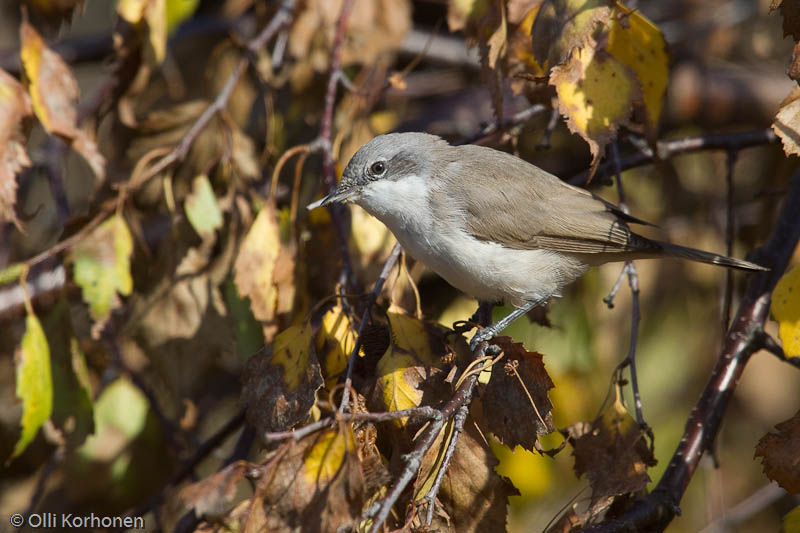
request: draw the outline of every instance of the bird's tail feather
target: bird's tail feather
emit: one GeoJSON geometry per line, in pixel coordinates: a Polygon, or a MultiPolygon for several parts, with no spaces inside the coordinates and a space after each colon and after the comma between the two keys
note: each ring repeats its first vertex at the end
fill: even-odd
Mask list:
{"type": "Polygon", "coordinates": [[[711,264],[718,265],[745,271],[768,271],[769,269],[751,262],[682,246],[659,241],[655,243],[661,247],[665,255],[711,264]]]}

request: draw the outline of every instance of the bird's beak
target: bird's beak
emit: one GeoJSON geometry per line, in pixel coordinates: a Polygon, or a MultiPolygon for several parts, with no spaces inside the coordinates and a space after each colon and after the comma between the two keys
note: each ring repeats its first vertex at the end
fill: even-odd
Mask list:
{"type": "Polygon", "coordinates": [[[346,202],[352,199],[355,195],[356,191],[353,189],[347,189],[342,191],[338,190],[330,194],[325,196],[321,199],[308,205],[306,209],[311,210],[321,207],[324,207],[334,203],[346,202]]]}

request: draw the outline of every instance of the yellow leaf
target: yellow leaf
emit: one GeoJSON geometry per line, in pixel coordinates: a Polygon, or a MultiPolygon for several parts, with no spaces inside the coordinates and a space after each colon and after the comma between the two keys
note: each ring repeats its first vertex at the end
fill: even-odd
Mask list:
{"type": "Polygon", "coordinates": [[[22,432],[14,448],[11,458],[16,457],[22,453],[35,436],[41,426],[52,414],[53,394],[50,355],[50,351],[44,331],[38,318],[30,311],[26,318],[26,330],[22,340],[19,357],[16,363],[17,368],[16,381],[16,393],[23,403],[23,413],[21,422],[22,432]]]}
{"type": "Polygon", "coordinates": [[[627,11],[623,18],[615,17],[612,23],[607,48],[609,53],[634,72],[641,86],[641,92],[644,103],[647,130],[651,138],[655,138],[668,80],[669,59],[666,50],[666,43],[660,30],[638,11],[627,11]]]}
{"type": "Polygon", "coordinates": [[[346,454],[355,450],[355,439],[351,427],[347,426],[343,433],[335,429],[328,430],[319,437],[314,444],[306,453],[303,463],[303,473],[307,483],[312,485],[328,483],[336,476],[343,464],[346,454]]]}
{"type": "Polygon", "coordinates": [[[783,529],[784,533],[800,533],[800,506],[797,506],[786,514],[783,519],[783,529]]]}
{"type": "Polygon", "coordinates": [[[574,51],[568,63],[552,69],[550,84],[555,86],[561,113],[568,118],[567,123],[571,131],[579,134],[588,142],[595,161],[602,157],[605,145],[613,139],[619,126],[628,120],[632,112],[634,102],[640,98],[640,89],[634,82],[628,68],[606,52],[585,47],[574,51]]]}
{"type": "Polygon", "coordinates": [[[79,96],[78,86],[69,68],[59,55],[48,48],[39,34],[28,22],[25,17],[20,27],[21,59],[26,85],[32,101],[34,113],[48,133],[62,136],[71,142],[72,148],[79,152],[91,167],[98,179],[105,177],[105,159],[100,153],[96,143],[87,132],[77,127],[77,103],[79,96]]]}
{"type": "Polygon", "coordinates": [[[167,32],[170,34],[184,21],[191,17],[196,10],[199,4],[199,0],[167,0],[166,7],[166,12],[167,32]]]}
{"type": "Polygon", "coordinates": [[[391,305],[387,312],[394,344],[417,358],[419,362],[429,366],[437,366],[443,353],[434,353],[431,335],[433,331],[428,328],[435,327],[427,324],[421,320],[408,315],[403,310],[391,305]]]}
{"type": "Polygon", "coordinates": [[[265,206],[259,213],[247,234],[242,244],[234,266],[235,274],[235,283],[241,296],[250,298],[251,308],[256,319],[262,321],[269,321],[274,317],[277,300],[277,292],[274,286],[274,275],[275,265],[281,248],[279,228],[274,210],[271,206],[265,206]]]}
{"type": "MultiPolygon", "coordinates": [[[[378,382],[386,409],[392,411],[418,407],[422,401],[423,393],[416,385],[422,380],[417,367],[418,362],[414,357],[396,346],[390,346],[377,364],[376,371],[378,378],[378,382]]],[[[399,427],[405,425],[407,418],[394,420],[399,427]]]]}
{"type": "Polygon", "coordinates": [[[786,355],[791,357],[800,356],[800,267],[795,266],[783,275],[776,286],[772,296],[771,311],[773,316],[779,323],[779,333],[786,355]]]}
{"type": "Polygon", "coordinates": [[[355,345],[356,335],[349,317],[345,313],[339,303],[323,315],[319,332],[317,336],[316,343],[318,358],[323,366],[327,384],[330,387],[336,384],[340,374],[345,368],[355,345]]]}
{"type": "Polygon", "coordinates": [[[313,329],[308,323],[302,325],[292,326],[277,335],[274,341],[272,363],[283,367],[284,371],[283,380],[290,391],[296,389],[305,377],[310,358],[310,354],[313,329]]]}

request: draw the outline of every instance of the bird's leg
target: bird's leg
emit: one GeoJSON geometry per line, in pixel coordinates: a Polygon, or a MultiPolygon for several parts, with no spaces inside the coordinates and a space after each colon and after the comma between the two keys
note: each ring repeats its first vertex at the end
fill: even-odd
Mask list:
{"type": "Polygon", "coordinates": [[[521,306],[517,308],[508,315],[489,327],[484,328],[478,331],[473,337],[470,342],[470,347],[473,352],[480,342],[492,339],[519,317],[525,314],[546,300],[545,298],[535,300],[527,301],[521,306]]]}
{"type": "Polygon", "coordinates": [[[491,324],[492,314],[492,310],[494,305],[492,302],[480,301],[478,308],[469,321],[474,324],[478,324],[484,327],[491,324]]]}

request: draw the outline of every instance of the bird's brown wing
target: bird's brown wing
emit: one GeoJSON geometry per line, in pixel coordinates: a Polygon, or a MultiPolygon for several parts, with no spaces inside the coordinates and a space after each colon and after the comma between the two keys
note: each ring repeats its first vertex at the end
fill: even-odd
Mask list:
{"type": "Polygon", "coordinates": [[[638,251],[645,251],[652,242],[631,232],[626,222],[645,223],[624,213],[618,208],[586,191],[565,183],[556,177],[520,159],[508,154],[476,146],[463,146],[457,159],[444,171],[447,197],[453,201],[458,201],[466,214],[464,222],[467,230],[478,239],[495,242],[514,249],[541,249],[568,253],[593,254],[638,251]],[[482,187],[468,187],[460,177],[465,175],[479,176],[483,180],[482,187]]]}

